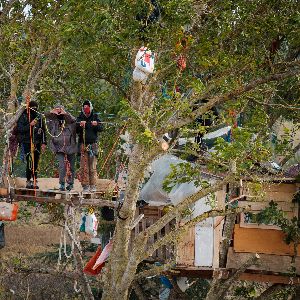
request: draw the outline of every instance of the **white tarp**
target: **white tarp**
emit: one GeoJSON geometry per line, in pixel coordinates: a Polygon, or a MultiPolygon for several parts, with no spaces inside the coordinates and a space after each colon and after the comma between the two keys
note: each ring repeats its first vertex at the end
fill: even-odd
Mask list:
{"type": "Polygon", "coordinates": [[[189,196],[193,194],[201,189],[201,187],[196,187],[193,182],[189,183],[185,183],[179,184],[173,187],[170,193],[164,192],[162,185],[166,177],[171,171],[171,165],[176,165],[180,163],[187,162],[172,155],[165,155],[154,161],[150,167],[149,171],[152,175],[142,189],[140,193],[140,198],[149,203],[150,205],[155,206],[171,204],[176,205],[184,199],[189,196]]]}

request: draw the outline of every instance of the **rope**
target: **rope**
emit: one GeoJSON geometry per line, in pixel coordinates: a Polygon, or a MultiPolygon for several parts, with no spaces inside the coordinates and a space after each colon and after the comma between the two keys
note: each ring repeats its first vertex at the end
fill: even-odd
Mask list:
{"type": "Polygon", "coordinates": [[[112,147],[103,164],[100,170],[100,172],[103,170],[106,164],[111,157],[114,149],[115,148],[118,141],[120,137],[120,136],[124,130],[127,126],[126,123],[119,131],[112,147]]]}

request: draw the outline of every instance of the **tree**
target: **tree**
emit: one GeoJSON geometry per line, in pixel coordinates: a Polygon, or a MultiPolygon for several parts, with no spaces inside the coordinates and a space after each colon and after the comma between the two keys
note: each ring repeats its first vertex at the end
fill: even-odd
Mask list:
{"type": "Polygon", "coordinates": [[[1,19],[1,41],[0,62],[3,70],[9,80],[10,91],[3,95],[12,100],[7,107],[11,110],[18,93],[38,97],[45,102],[53,90],[62,89],[62,96],[70,98],[77,107],[76,98],[81,93],[94,96],[96,100],[101,101],[97,86],[108,87],[106,96],[119,100],[120,113],[127,118],[126,124],[132,146],[128,167],[128,180],[125,199],[117,220],[114,236],[113,250],[103,276],[103,299],[127,299],[130,288],[137,276],[137,266],[163,244],[172,242],[190,226],[210,216],[233,214],[231,210],[213,210],[188,223],[176,232],[172,232],[147,248],[147,239],[200,198],[213,193],[226,184],[234,182],[243,176],[252,176],[261,171],[261,163],[269,161],[274,153],[271,143],[267,143],[274,120],[281,114],[299,123],[299,92],[296,88],[299,83],[299,9],[296,1],[274,1],[270,0],[252,1],[207,1],[197,2],[189,0],[153,1],[85,1],[42,1],[38,3],[28,1],[31,7],[28,15],[22,13],[25,3],[17,1],[4,1],[1,19]],[[227,123],[233,125],[231,144],[218,139],[214,154],[208,155],[187,146],[184,152],[192,154],[198,158],[193,169],[188,171],[188,165],[183,165],[172,174],[168,183],[197,181],[203,187],[199,192],[187,198],[133,240],[131,234],[140,188],[144,180],[144,174],[150,163],[165,152],[161,146],[163,133],[174,132],[168,152],[179,154],[174,147],[178,138],[209,130],[207,126],[200,125],[194,120],[208,118],[215,107],[220,111],[215,124],[227,123]],[[136,52],[143,44],[156,53],[156,72],[150,76],[145,84],[131,81],[132,67],[136,52]],[[214,174],[227,174],[215,184],[209,184],[201,179],[200,171],[204,164],[214,174]],[[234,127],[238,115],[243,115],[243,128],[234,127]],[[51,92],[43,94],[37,91],[45,88],[51,92]],[[13,7],[10,13],[4,8],[8,5],[13,7]],[[186,60],[187,68],[183,67],[182,60],[186,60]]]}

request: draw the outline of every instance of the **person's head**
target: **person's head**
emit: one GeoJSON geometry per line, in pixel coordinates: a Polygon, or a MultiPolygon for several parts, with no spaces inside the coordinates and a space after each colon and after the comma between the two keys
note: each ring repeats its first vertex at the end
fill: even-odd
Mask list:
{"type": "Polygon", "coordinates": [[[29,109],[30,108],[33,110],[37,110],[38,108],[38,103],[36,101],[32,100],[31,102],[30,100],[28,107],[29,105],[29,109]]]}
{"type": "Polygon", "coordinates": [[[59,104],[55,106],[54,109],[55,113],[58,115],[59,115],[66,110],[64,108],[62,105],[59,104]]]}
{"type": "Polygon", "coordinates": [[[89,100],[85,100],[82,105],[82,112],[87,116],[89,116],[92,112],[93,108],[92,104],[89,100]]]}

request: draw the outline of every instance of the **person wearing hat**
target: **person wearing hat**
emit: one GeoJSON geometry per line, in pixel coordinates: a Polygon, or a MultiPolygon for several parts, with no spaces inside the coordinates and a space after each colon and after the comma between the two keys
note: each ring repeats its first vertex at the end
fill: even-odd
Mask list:
{"type": "Polygon", "coordinates": [[[103,128],[100,120],[97,114],[93,111],[93,107],[91,101],[85,100],[82,105],[82,110],[76,121],[77,131],[79,137],[78,146],[81,156],[80,163],[81,177],[81,181],[84,191],[96,192],[97,169],[98,141],[98,134],[103,128]]]}
{"type": "Polygon", "coordinates": [[[20,117],[17,122],[17,138],[20,145],[25,155],[26,159],[26,188],[31,189],[38,189],[37,182],[37,176],[38,166],[41,150],[44,151],[46,147],[46,143],[45,124],[41,116],[37,111],[38,107],[38,103],[35,101],[30,101],[25,110],[20,117]]]}
{"type": "Polygon", "coordinates": [[[49,145],[50,149],[55,153],[59,166],[59,181],[60,187],[58,188],[62,191],[68,190],[69,191],[73,189],[74,185],[75,163],[76,155],[77,151],[76,136],[76,119],[70,113],[66,112],[65,108],[61,105],[56,105],[53,110],[45,114],[47,121],[48,131],[51,137],[49,145]]]}

